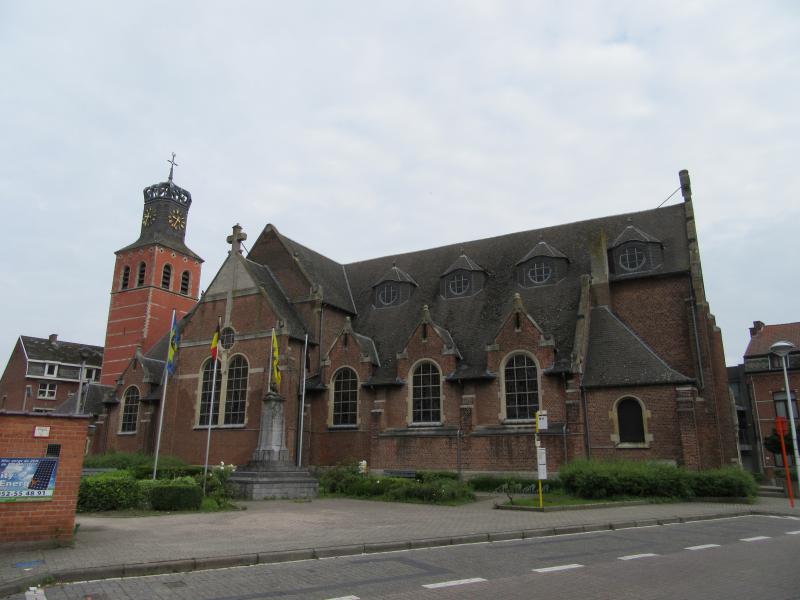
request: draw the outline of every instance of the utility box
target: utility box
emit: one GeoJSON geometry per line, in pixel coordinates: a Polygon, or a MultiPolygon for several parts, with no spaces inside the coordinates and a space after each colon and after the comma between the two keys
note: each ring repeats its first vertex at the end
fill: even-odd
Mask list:
{"type": "Polygon", "coordinates": [[[21,542],[68,541],[73,537],[77,500],[90,420],[90,416],[55,415],[47,413],[27,413],[0,411],[0,547],[12,543],[17,545],[21,542]]]}

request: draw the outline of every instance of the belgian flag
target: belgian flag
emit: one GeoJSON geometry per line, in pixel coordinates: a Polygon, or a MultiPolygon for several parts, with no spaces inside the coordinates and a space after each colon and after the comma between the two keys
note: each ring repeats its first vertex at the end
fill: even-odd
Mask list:
{"type": "Polygon", "coordinates": [[[217,361],[219,339],[220,337],[220,323],[218,319],[218,323],[211,343],[211,354],[212,360],[217,361]]]}

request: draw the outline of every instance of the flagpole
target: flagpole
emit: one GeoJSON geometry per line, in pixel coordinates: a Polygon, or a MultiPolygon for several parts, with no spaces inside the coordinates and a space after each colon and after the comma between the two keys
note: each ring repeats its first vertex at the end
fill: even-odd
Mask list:
{"type": "MultiPolygon", "coordinates": [[[[214,401],[216,390],[216,378],[218,361],[217,358],[217,352],[215,349],[212,359],[214,361],[212,379],[212,385],[208,424],[206,449],[205,456],[203,480],[203,494],[205,497],[208,466],[210,445],[212,422],[214,414],[214,401]]],[[[217,333],[220,329],[219,323],[218,324],[217,333]]]]}
{"type": "Polygon", "coordinates": [[[308,341],[308,333],[305,337],[303,358],[302,375],[300,383],[302,387],[301,392],[300,417],[298,454],[298,460],[297,464],[299,468],[302,466],[303,431],[304,417],[305,382],[306,376],[306,361],[308,341]]]}
{"type": "MultiPolygon", "coordinates": [[[[159,457],[161,437],[162,433],[165,408],[167,386],[170,362],[170,354],[172,350],[172,345],[176,330],[171,328],[164,369],[164,374],[162,386],[162,394],[160,406],[159,422],[157,435],[152,478],[154,481],[157,477],[157,466],[159,457]]],[[[172,322],[174,328],[176,324],[176,310],[173,308],[172,322]]]]}

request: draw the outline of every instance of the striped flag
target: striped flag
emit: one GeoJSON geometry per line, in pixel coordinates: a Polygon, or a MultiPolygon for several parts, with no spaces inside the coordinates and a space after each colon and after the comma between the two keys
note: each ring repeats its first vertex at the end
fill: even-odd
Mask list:
{"type": "Polygon", "coordinates": [[[218,353],[218,347],[220,335],[220,323],[218,319],[217,327],[212,339],[211,348],[211,355],[212,359],[216,361],[218,353]]]}
{"type": "Polygon", "coordinates": [[[168,356],[167,361],[167,369],[169,374],[173,375],[176,368],[175,361],[176,355],[180,341],[180,334],[178,328],[178,324],[175,310],[173,310],[172,324],[170,332],[168,356]]]}
{"type": "Polygon", "coordinates": [[[277,339],[274,328],[272,334],[272,359],[273,379],[276,385],[279,386],[281,382],[281,374],[278,368],[279,360],[279,351],[277,339]]]}

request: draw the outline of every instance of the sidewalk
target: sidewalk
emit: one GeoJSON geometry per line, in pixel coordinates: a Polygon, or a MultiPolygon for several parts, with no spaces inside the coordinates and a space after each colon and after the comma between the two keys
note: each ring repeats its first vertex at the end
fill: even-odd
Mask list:
{"type": "Polygon", "coordinates": [[[79,529],[73,547],[30,550],[0,550],[0,598],[47,578],[60,582],[185,571],[328,556],[501,539],[508,539],[689,520],[751,514],[800,515],[800,508],[791,509],[786,498],[759,498],[755,504],[697,503],[658,504],[542,513],[493,510],[494,498],[485,496],[470,505],[450,507],[343,499],[317,499],[311,502],[277,501],[255,501],[238,503],[247,510],[232,512],[168,515],[144,517],[116,517],[78,516],[79,529]]]}

